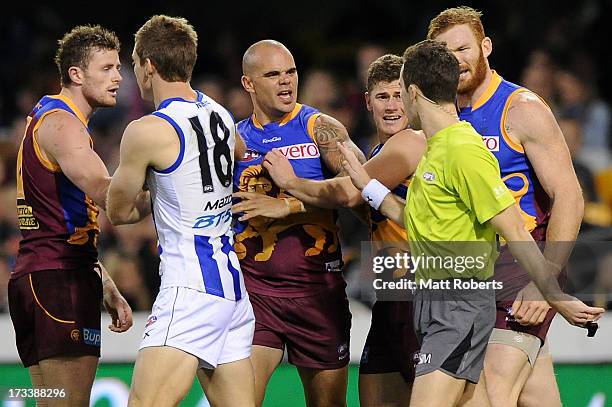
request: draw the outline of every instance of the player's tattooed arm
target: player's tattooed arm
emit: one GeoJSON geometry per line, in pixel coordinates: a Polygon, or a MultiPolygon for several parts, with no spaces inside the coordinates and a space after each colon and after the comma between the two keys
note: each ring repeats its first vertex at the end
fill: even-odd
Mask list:
{"type": "Polygon", "coordinates": [[[363,164],[366,160],[364,155],[361,151],[351,140],[345,127],[337,120],[327,115],[321,114],[315,121],[313,131],[313,135],[319,149],[322,158],[329,170],[338,175],[343,172],[342,162],[343,156],[337,146],[337,142],[345,142],[349,149],[355,153],[359,161],[363,164]]]}

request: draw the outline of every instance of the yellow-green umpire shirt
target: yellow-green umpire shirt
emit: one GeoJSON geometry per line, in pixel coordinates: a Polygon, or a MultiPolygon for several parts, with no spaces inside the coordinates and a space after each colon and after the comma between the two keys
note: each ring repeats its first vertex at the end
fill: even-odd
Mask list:
{"type": "Polygon", "coordinates": [[[408,192],[404,215],[412,257],[423,257],[416,270],[416,281],[431,279],[470,278],[485,280],[493,276],[494,264],[498,254],[495,230],[487,221],[516,202],[501,179],[499,165],[495,157],[487,149],[481,137],[468,122],[461,121],[439,131],[427,140],[427,149],[418,166],[408,192]]]}

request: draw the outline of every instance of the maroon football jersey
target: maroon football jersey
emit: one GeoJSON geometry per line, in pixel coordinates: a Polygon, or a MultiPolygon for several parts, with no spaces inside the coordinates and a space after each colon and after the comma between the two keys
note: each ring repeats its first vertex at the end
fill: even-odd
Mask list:
{"type": "Polygon", "coordinates": [[[60,110],[66,111],[74,115],[87,127],[87,120],[70,99],[62,95],[44,96],[36,105],[28,117],[25,134],[20,147],[17,162],[17,213],[22,237],[15,266],[11,278],[16,278],[24,274],[40,270],[86,268],[97,261],[97,252],[96,243],[99,230],[97,219],[99,211],[92,200],[63,174],[59,166],[47,160],[42,154],[38,145],[36,132],[46,116],[60,110]]]}

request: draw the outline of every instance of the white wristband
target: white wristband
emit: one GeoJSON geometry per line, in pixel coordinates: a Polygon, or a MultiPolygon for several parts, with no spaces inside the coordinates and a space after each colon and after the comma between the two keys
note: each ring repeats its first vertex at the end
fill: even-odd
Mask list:
{"type": "Polygon", "coordinates": [[[375,209],[378,210],[387,194],[389,194],[391,191],[376,179],[371,179],[361,192],[361,195],[366,202],[375,209]]]}

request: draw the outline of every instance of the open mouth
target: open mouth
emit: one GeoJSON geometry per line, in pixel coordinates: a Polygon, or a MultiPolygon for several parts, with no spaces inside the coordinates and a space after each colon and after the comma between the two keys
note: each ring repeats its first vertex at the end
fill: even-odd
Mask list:
{"type": "Polygon", "coordinates": [[[469,69],[467,68],[465,68],[460,70],[460,79],[465,79],[465,78],[469,72],[469,69]]]}
{"type": "Polygon", "coordinates": [[[383,118],[383,122],[387,124],[393,124],[400,120],[402,116],[400,115],[384,115],[383,118]]]}
{"type": "Polygon", "coordinates": [[[111,88],[113,89],[109,89],[108,92],[114,97],[116,97],[118,92],[118,88],[111,88]]]}
{"type": "Polygon", "coordinates": [[[292,101],[292,91],[290,90],[284,90],[278,93],[277,94],[277,95],[283,102],[288,103],[292,101]]]}

